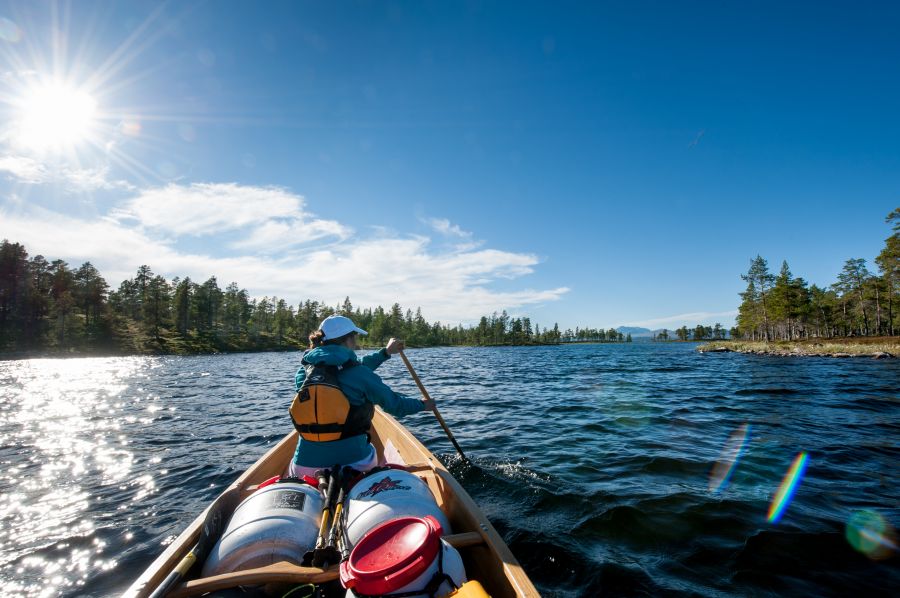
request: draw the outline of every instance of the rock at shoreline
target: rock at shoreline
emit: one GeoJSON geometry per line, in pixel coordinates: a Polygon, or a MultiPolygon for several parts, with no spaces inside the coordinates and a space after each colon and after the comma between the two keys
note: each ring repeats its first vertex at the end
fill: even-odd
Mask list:
{"type": "Polygon", "coordinates": [[[816,351],[816,345],[806,347],[762,346],[758,345],[744,346],[725,346],[720,345],[697,348],[702,353],[723,353],[734,352],[744,354],[777,357],[816,357],[839,358],[852,358],[891,359],[898,357],[894,353],[883,351],[862,352],[834,351],[822,351],[820,345],[816,351]]]}

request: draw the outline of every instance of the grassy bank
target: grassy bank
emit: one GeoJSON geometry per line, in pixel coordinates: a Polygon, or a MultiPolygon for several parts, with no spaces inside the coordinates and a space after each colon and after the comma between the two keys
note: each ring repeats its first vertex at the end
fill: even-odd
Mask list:
{"type": "Polygon", "coordinates": [[[709,352],[732,352],[780,356],[806,356],[883,358],[900,357],[900,337],[862,337],[858,338],[810,339],[794,341],[759,342],[726,340],[706,343],[697,347],[697,351],[704,353],[709,352]]]}

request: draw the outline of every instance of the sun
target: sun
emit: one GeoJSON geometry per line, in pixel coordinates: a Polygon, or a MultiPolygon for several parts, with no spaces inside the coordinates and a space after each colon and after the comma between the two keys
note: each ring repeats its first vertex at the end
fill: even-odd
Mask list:
{"type": "Polygon", "coordinates": [[[24,90],[18,103],[18,114],[13,135],[17,144],[34,151],[58,153],[72,150],[90,139],[96,125],[97,104],[93,97],[85,91],[65,83],[52,81],[37,83],[24,90]]]}

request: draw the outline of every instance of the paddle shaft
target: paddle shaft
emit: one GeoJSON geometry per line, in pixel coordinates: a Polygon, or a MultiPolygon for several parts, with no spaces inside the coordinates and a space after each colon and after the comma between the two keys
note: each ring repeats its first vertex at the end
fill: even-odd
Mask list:
{"type": "Polygon", "coordinates": [[[399,354],[423,396],[434,405],[431,409],[439,423],[445,432],[451,442],[464,461],[470,462],[466,456],[450,430],[424,386],[402,349],[399,354]]]}
{"type": "Polygon", "coordinates": [[[188,572],[196,561],[199,545],[195,545],[189,552],[168,575],[158,587],[150,594],[149,598],[161,598],[166,596],[188,572]]]}

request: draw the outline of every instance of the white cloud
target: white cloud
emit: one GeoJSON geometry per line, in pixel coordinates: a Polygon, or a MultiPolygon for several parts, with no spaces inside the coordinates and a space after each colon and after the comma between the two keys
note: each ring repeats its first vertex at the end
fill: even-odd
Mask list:
{"type": "Polygon", "coordinates": [[[461,229],[459,225],[453,224],[446,218],[428,218],[423,221],[436,231],[446,236],[453,236],[463,238],[471,238],[472,233],[461,229]]]}
{"type": "Polygon", "coordinates": [[[39,184],[47,181],[49,176],[47,168],[40,162],[29,157],[12,155],[0,156],[0,171],[4,172],[8,174],[22,182],[32,184],[39,184]]]}
{"type": "Polygon", "coordinates": [[[168,202],[175,192],[154,195],[140,194],[141,203],[128,202],[127,208],[137,220],[122,218],[120,209],[115,216],[87,221],[32,206],[21,205],[0,214],[0,237],[24,243],[30,253],[62,258],[77,263],[90,259],[112,286],[133,275],[138,265],[147,264],[166,277],[187,276],[201,281],[215,274],[222,285],[235,281],[256,296],[277,295],[293,303],[308,298],[336,303],[349,295],[356,305],[371,306],[400,302],[404,307],[421,307],[428,318],[449,323],[469,321],[498,309],[512,310],[561,298],[568,288],[499,290],[492,287],[500,279],[515,279],[532,272],[539,261],[535,255],[490,249],[441,251],[432,247],[429,238],[384,234],[343,243],[316,246],[301,253],[285,250],[284,240],[302,232],[310,238],[343,235],[348,229],[338,222],[308,219],[302,231],[295,230],[303,200],[281,189],[241,187],[228,184],[186,187],[198,198],[209,197],[213,189],[227,190],[228,207],[206,211],[227,214],[232,207],[252,233],[233,245],[245,251],[237,257],[218,256],[203,252],[185,252],[163,237],[202,233],[211,237],[210,247],[218,246],[214,231],[230,230],[230,224],[193,206],[186,207],[168,202]],[[261,204],[248,212],[234,200],[237,196],[269,199],[282,220],[260,218],[261,204]],[[196,217],[198,222],[168,226],[162,222],[163,212],[153,210],[148,197],[161,198],[176,210],[171,219],[196,217]],[[158,218],[159,227],[148,226],[158,218]]]}
{"type": "Polygon", "coordinates": [[[115,189],[130,190],[134,190],[134,186],[123,180],[114,180],[109,178],[109,167],[102,167],[100,168],[72,169],[65,169],[61,172],[63,180],[67,183],[67,187],[71,190],[84,192],[88,192],[98,190],[111,190],[115,189]]]}
{"type": "Polygon", "coordinates": [[[447,218],[420,218],[421,221],[443,236],[457,240],[453,246],[454,250],[458,252],[470,252],[484,245],[483,241],[474,239],[472,232],[463,230],[459,225],[451,223],[447,218]]]}
{"type": "Polygon", "coordinates": [[[89,192],[99,190],[111,190],[115,189],[134,190],[133,186],[126,181],[109,179],[109,167],[91,168],[84,168],[56,167],[27,156],[8,154],[0,157],[0,172],[5,172],[13,179],[23,184],[38,185],[56,183],[61,184],[65,192],[89,192]]]}
{"type": "Polygon", "coordinates": [[[346,238],[352,231],[337,221],[318,219],[306,212],[304,198],[279,187],[261,187],[240,185],[236,183],[196,183],[189,185],[170,184],[164,187],[144,190],[115,214],[118,218],[134,220],[143,227],[178,236],[184,235],[205,236],[244,229],[248,231],[245,237],[230,244],[233,248],[242,249],[281,251],[288,247],[331,236],[340,239],[346,238]]]}
{"type": "MultiPolygon", "coordinates": [[[[719,312],[693,312],[626,323],[625,326],[637,326],[651,328],[651,329],[665,326],[680,325],[684,325],[693,326],[699,324],[711,324],[717,319],[735,318],[738,313],[737,309],[719,312]]],[[[730,322],[723,322],[723,325],[730,322]]]]}
{"type": "Polygon", "coordinates": [[[302,198],[277,187],[256,187],[242,186],[235,183],[197,183],[187,186],[172,184],[163,187],[144,190],[134,199],[128,202],[118,215],[135,219],[144,226],[175,234],[205,235],[237,229],[274,219],[291,217],[301,213],[302,198]]]}
{"type": "Polygon", "coordinates": [[[289,247],[329,237],[340,239],[348,238],[352,230],[335,221],[325,220],[314,220],[306,221],[295,218],[291,223],[275,220],[267,221],[255,228],[246,238],[234,242],[229,245],[237,249],[251,249],[263,252],[282,252],[289,247]]]}

